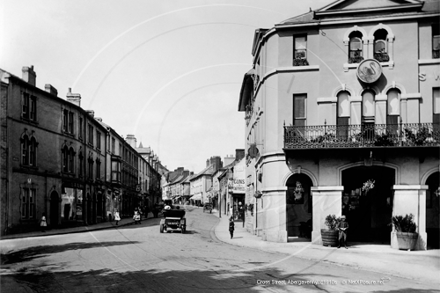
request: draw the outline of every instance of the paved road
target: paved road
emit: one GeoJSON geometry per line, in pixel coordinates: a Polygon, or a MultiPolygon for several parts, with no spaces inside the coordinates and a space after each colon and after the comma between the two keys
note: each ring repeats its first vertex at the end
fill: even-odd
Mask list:
{"type": "Polygon", "coordinates": [[[159,219],[150,219],[138,225],[92,232],[8,240],[1,241],[1,292],[19,293],[24,292],[438,292],[433,285],[334,265],[295,258],[284,254],[266,252],[227,244],[216,239],[213,230],[219,219],[213,215],[188,206],[187,215],[187,233],[159,233],[159,219]],[[297,284],[306,281],[319,282],[327,281],[331,284],[297,284]],[[372,281],[380,282],[384,280],[383,284],[369,285],[360,283],[372,281]]]}

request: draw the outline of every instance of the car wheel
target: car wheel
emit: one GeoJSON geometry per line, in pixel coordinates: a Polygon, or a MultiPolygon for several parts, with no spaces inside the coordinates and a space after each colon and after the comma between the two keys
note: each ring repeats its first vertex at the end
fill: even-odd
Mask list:
{"type": "Polygon", "coordinates": [[[163,233],[164,231],[164,225],[162,224],[160,224],[160,233],[163,233]]]}

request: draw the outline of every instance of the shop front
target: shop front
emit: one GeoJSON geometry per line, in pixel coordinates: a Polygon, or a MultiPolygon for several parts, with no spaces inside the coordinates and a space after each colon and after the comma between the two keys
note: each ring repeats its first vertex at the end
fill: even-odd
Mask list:
{"type": "Polygon", "coordinates": [[[82,221],[83,211],[83,184],[75,182],[63,182],[62,189],[61,200],[60,215],[62,223],[71,222],[82,221]]]}

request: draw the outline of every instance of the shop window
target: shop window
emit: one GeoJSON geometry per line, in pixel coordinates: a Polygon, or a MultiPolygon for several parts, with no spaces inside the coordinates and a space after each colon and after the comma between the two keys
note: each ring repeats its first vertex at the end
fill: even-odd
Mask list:
{"type": "Polygon", "coordinates": [[[35,201],[36,193],[36,189],[32,188],[23,188],[22,192],[21,209],[21,218],[24,219],[35,219],[36,211],[35,206],[36,208],[35,201]]]}
{"type": "Polygon", "coordinates": [[[436,59],[439,58],[440,58],[440,30],[438,24],[436,24],[432,26],[432,58],[436,59]]]}
{"type": "Polygon", "coordinates": [[[307,95],[305,94],[301,94],[297,95],[293,95],[293,125],[296,126],[305,126],[306,122],[306,101],[307,95]]]}
{"type": "Polygon", "coordinates": [[[34,137],[30,137],[27,135],[23,135],[21,139],[20,138],[21,144],[21,165],[23,166],[36,167],[37,151],[37,147],[38,143],[34,137]]]}
{"type": "Polygon", "coordinates": [[[392,133],[397,133],[399,120],[398,122],[398,120],[400,112],[400,91],[397,89],[391,89],[387,94],[387,118],[386,122],[388,130],[394,132],[392,133]]]}
{"type": "Polygon", "coordinates": [[[388,62],[390,59],[388,53],[387,32],[385,29],[378,29],[374,34],[374,59],[378,60],[380,62],[388,62]]]}
{"type": "Polygon", "coordinates": [[[346,139],[348,138],[349,126],[350,108],[350,104],[349,99],[350,95],[347,91],[343,91],[339,93],[338,92],[337,99],[338,104],[337,107],[337,137],[341,139],[346,139]]]}
{"type": "Polygon", "coordinates": [[[359,63],[364,59],[363,56],[363,47],[362,34],[358,31],[353,31],[349,36],[349,50],[348,63],[359,63]]]}
{"type": "Polygon", "coordinates": [[[293,66],[305,66],[309,65],[307,61],[307,36],[295,36],[294,39],[294,49],[293,66]]]}

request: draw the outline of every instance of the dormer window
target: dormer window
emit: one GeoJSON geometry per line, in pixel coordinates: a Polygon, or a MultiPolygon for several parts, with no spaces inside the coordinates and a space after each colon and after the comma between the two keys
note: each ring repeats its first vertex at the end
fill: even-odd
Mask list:
{"type": "Polygon", "coordinates": [[[390,59],[388,53],[387,35],[387,31],[384,29],[380,29],[374,33],[374,59],[378,60],[380,62],[388,62],[390,59]]]}
{"type": "Polygon", "coordinates": [[[359,63],[364,59],[363,56],[363,48],[362,35],[359,31],[355,31],[350,34],[349,39],[349,58],[348,63],[359,63]]]}

